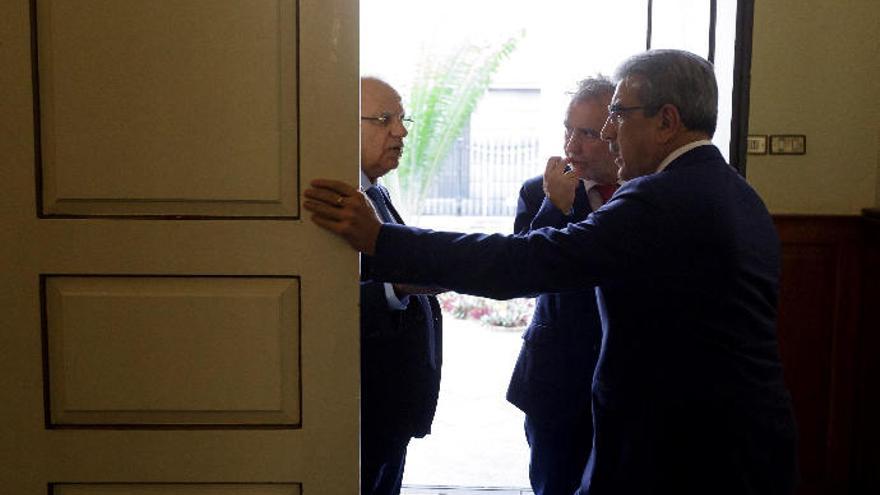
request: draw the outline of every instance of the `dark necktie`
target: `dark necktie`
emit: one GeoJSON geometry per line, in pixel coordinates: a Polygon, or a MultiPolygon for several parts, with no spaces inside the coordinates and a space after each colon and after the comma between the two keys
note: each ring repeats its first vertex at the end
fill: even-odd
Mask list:
{"type": "MultiPolygon", "coordinates": [[[[391,223],[398,224],[397,220],[392,216],[389,206],[391,201],[382,189],[378,186],[370,186],[365,192],[372,201],[381,220],[385,223],[391,223]]],[[[427,348],[429,363],[434,369],[438,369],[440,365],[437,353],[439,348],[431,335],[427,342],[427,348]]],[[[417,304],[421,306],[420,311],[426,312],[427,318],[431,318],[431,308],[429,303],[427,297],[423,295],[417,296],[412,295],[409,304],[417,304]]],[[[439,332],[439,329],[434,330],[439,332]]]]}
{"type": "Polygon", "coordinates": [[[385,223],[397,223],[394,218],[389,209],[385,194],[380,190],[379,186],[371,186],[365,192],[372,201],[381,220],[385,223]]]}

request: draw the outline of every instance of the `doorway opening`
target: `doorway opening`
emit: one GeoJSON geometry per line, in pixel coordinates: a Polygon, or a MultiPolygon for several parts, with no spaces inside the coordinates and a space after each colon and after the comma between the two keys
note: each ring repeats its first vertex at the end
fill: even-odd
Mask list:
{"type": "MultiPolygon", "coordinates": [[[[686,49],[714,59],[720,95],[732,95],[734,44],[737,1],[693,0],[620,0],[613,2],[566,0],[529,1],[519,0],[443,0],[370,0],[361,2],[361,73],[385,79],[401,92],[405,110],[416,121],[407,138],[399,169],[382,178],[408,224],[439,230],[512,233],[519,189],[526,179],[542,174],[548,156],[563,156],[563,119],[570,95],[578,80],[598,74],[610,75],[621,60],[649,46],[686,49]],[[448,116],[463,108],[467,117],[457,120],[448,116]],[[443,100],[448,107],[423,104],[443,100]]],[[[444,299],[444,362],[439,403],[430,436],[411,441],[404,477],[404,493],[414,495],[493,493],[499,495],[531,493],[528,480],[528,450],[523,429],[524,415],[503,397],[522,342],[520,335],[525,321],[492,324],[482,311],[498,312],[510,321],[531,311],[529,299],[494,304],[447,293],[444,299]],[[475,309],[475,318],[458,319],[453,315],[475,309]]],[[[730,134],[731,99],[723,96],[719,104],[719,127],[713,141],[727,157],[730,134]]]]}

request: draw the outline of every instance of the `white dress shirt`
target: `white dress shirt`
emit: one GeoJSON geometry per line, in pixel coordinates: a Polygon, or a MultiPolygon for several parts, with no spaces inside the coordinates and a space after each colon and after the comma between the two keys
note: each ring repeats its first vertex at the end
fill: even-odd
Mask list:
{"type": "MultiPolygon", "coordinates": [[[[598,190],[593,188],[600,183],[587,179],[582,179],[581,181],[587,193],[588,200],[592,211],[596,211],[604,205],[605,201],[598,190]]],[[[618,186],[621,184],[618,181],[618,186]]]]}
{"type": "Polygon", "coordinates": [[[693,141],[678,148],[671,153],[661,162],[656,171],[657,172],[661,172],[674,160],[688,151],[701,146],[712,145],[711,140],[699,140],[697,141],[693,141]]]}

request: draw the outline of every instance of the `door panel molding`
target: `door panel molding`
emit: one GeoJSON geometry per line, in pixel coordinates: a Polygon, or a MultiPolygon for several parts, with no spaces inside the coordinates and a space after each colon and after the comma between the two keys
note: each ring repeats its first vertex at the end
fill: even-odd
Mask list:
{"type": "Polygon", "coordinates": [[[176,483],[169,482],[157,483],[128,483],[122,482],[104,483],[67,482],[63,483],[50,483],[47,492],[51,495],[218,495],[302,495],[302,484],[297,482],[281,483],[176,483]]]}
{"type": "Polygon", "coordinates": [[[297,276],[71,275],[41,274],[40,291],[43,330],[46,428],[260,427],[297,429],[301,427],[301,369],[300,280],[297,276]]]}
{"type": "Polygon", "coordinates": [[[119,2],[111,0],[33,0],[31,17],[38,217],[45,218],[96,218],[115,217],[175,219],[223,218],[228,219],[299,219],[299,2],[291,0],[216,3],[209,0],[184,0],[176,2],[119,2]]]}

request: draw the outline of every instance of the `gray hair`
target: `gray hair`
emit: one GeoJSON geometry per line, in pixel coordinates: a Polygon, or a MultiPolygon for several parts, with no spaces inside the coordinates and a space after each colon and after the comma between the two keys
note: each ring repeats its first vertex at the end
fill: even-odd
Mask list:
{"type": "Polygon", "coordinates": [[[717,85],[712,64],[695,54],[681,50],[657,49],[640,53],[625,60],[616,70],[614,76],[615,84],[628,77],[636,76],[639,80],[638,98],[645,107],[645,114],[649,116],[656,114],[663,105],[672,104],[677,108],[686,129],[706,132],[711,137],[714,133],[717,125],[718,95],[717,85]]]}
{"type": "Polygon", "coordinates": [[[581,101],[597,99],[604,97],[610,98],[613,94],[615,89],[614,83],[606,76],[601,73],[581,80],[577,84],[577,89],[571,95],[571,101],[581,101]]]}

